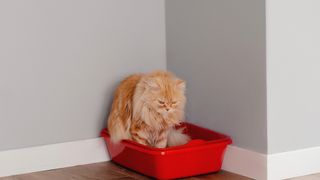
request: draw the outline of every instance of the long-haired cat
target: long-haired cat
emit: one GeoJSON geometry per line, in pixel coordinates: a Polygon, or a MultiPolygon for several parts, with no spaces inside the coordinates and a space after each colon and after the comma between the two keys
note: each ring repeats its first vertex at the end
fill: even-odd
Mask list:
{"type": "Polygon", "coordinates": [[[185,81],[181,80],[171,73],[164,71],[157,71],[147,74],[138,74],[132,75],[123,80],[115,91],[112,107],[108,120],[108,129],[112,143],[117,143],[124,139],[129,139],[137,142],[141,144],[159,148],[164,148],[170,146],[175,146],[184,144],[188,142],[190,138],[186,135],[182,133],[182,129],[176,130],[173,126],[180,124],[184,117],[184,109],[186,101],[185,92],[185,81]]]}

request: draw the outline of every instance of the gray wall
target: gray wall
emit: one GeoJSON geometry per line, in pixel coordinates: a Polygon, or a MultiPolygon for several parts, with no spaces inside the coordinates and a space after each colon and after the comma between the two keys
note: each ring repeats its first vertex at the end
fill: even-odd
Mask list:
{"type": "Polygon", "coordinates": [[[166,69],[165,50],[164,2],[160,0],[30,0],[1,0],[0,5],[0,141],[0,150],[55,143],[97,137],[101,129],[105,124],[105,118],[113,89],[120,79],[131,72],[148,71],[154,69],[166,69]]]}
{"type": "Polygon", "coordinates": [[[263,153],[267,153],[267,131],[266,108],[266,74],[265,51],[265,0],[260,0],[166,0],[166,19],[167,49],[168,69],[177,73],[178,75],[187,80],[187,93],[188,97],[187,116],[189,120],[206,127],[231,135],[235,145],[241,147],[263,153]]]}
{"type": "Polygon", "coordinates": [[[296,0],[268,0],[267,12],[268,16],[267,29],[268,44],[267,49],[268,57],[267,61],[268,65],[267,71],[268,77],[268,142],[269,153],[275,153],[313,147],[320,146],[320,70],[320,23],[319,19],[320,15],[320,1],[316,0],[306,0],[302,1],[296,0]]]}

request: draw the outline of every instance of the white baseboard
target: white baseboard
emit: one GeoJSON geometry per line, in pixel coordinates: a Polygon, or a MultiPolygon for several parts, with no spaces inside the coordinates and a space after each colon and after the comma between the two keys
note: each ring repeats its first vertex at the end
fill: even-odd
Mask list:
{"type": "Polygon", "coordinates": [[[231,172],[259,180],[280,180],[313,174],[320,173],[320,147],[317,147],[304,149],[286,152],[271,154],[267,155],[244,149],[234,146],[229,146],[227,149],[224,160],[222,169],[231,172]]]}
{"type": "MultiPolygon", "coordinates": [[[[60,168],[93,163],[108,161],[110,160],[105,144],[102,138],[93,139],[55,144],[19,149],[3,151],[0,151],[0,177],[33,172],[60,168]]],[[[259,180],[279,180],[316,173],[320,173],[320,147],[311,148],[287,152],[266,155],[234,146],[229,146],[226,151],[222,169],[231,172],[259,180]]]]}
{"type": "Polygon", "coordinates": [[[267,157],[265,154],[261,154],[253,151],[251,151],[231,145],[227,148],[224,159],[222,169],[231,172],[248,177],[259,180],[266,180],[267,178],[267,157]]]}
{"type": "Polygon", "coordinates": [[[107,161],[110,160],[106,148],[105,144],[102,138],[96,138],[94,139],[84,140],[78,141],[47,145],[42,146],[19,149],[3,151],[0,151],[0,177],[33,172],[53,169],[85,164],[107,161]]]}
{"type": "Polygon", "coordinates": [[[315,148],[310,148],[292,151],[280,153],[272,154],[268,155],[268,176],[270,180],[277,180],[291,178],[295,177],[308,175],[316,173],[320,173],[320,147],[313,147],[315,148]]]}

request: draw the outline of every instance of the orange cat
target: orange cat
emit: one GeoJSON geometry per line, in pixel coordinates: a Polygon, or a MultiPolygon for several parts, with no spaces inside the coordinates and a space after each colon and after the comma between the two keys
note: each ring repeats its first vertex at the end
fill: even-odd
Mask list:
{"type": "Polygon", "coordinates": [[[111,111],[108,120],[108,128],[112,142],[117,143],[124,139],[129,139],[145,145],[159,148],[163,148],[170,146],[182,145],[188,142],[190,138],[182,133],[182,130],[175,130],[174,126],[182,122],[184,115],[184,109],[186,101],[185,93],[185,82],[171,73],[164,71],[158,71],[147,74],[140,74],[132,75],[123,80],[118,87],[115,93],[111,111]]]}

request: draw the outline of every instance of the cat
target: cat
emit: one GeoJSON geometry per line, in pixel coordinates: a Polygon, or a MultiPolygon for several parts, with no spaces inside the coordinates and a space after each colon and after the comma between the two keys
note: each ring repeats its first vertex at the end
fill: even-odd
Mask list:
{"type": "Polygon", "coordinates": [[[186,102],[185,92],[186,82],[178,78],[172,73],[165,71],[156,71],[146,74],[134,74],[124,79],[116,89],[110,113],[108,119],[108,130],[111,138],[111,142],[118,143],[122,140],[126,139],[134,141],[141,144],[157,148],[162,148],[181,145],[187,143],[190,139],[190,137],[182,133],[183,129],[176,130],[174,127],[182,122],[184,117],[184,109],[186,102]]]}

